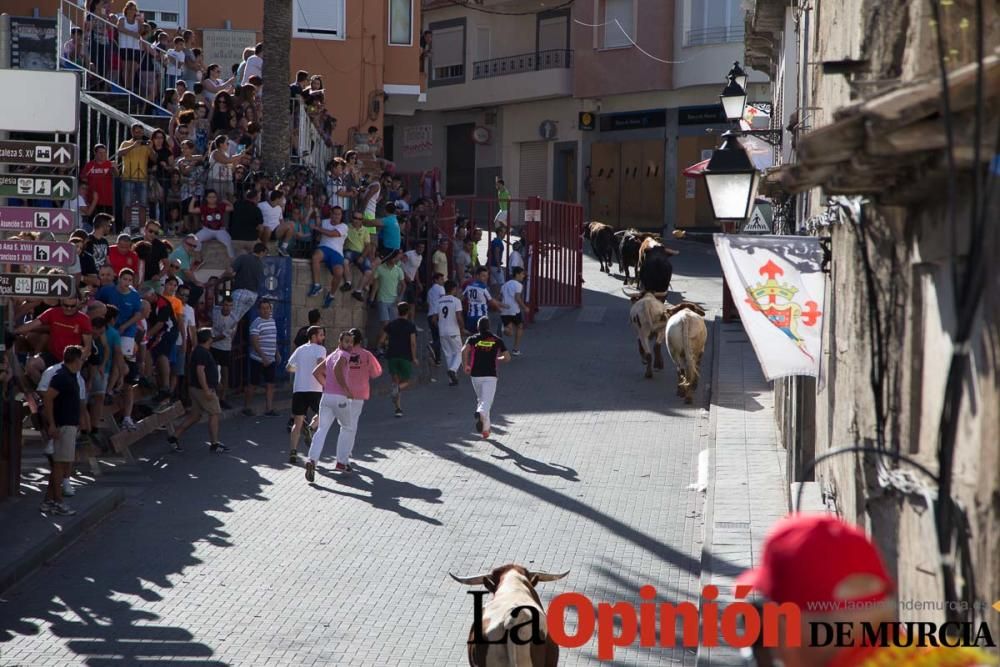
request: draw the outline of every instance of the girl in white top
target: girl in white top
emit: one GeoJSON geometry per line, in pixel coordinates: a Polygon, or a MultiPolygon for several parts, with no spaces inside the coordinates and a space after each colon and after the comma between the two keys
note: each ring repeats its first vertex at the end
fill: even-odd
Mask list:
{"type": "Polygon", "coordinates": [[[132,91],[139,65],[141,54],[140,36],[144,18],[134,1],[128,1],[124,7],[123,12],[117,23],[119,52],[122,63],[123,86],[127,89],[132,91]]]}
{"type": "Polygon", "coordinates": [[[221,199],[232,201],[234,197],[233,168],[235,163],[245,162],[244,156],[230,156],[228,148],[228,138],[221,134],[213,140],[209,160],[209,187],[216,190],[219,194],[221,199]]]}
{"type": "Polygon", "coordinates": [[[219,65],[215,64],[210,64],[207,69],[204,77],[201,82],[203,87],[203,94],[206,105],[211,106],[217,93],[225,89],[228,92],[232,92],[232,85],[235,80],[235,76],[225,80],[221,80],[221,69],[219,65]]]}

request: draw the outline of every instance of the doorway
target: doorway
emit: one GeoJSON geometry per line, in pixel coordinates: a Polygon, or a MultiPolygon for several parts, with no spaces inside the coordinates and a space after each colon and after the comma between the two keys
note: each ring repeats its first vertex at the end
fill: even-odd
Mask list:
{"type": "Polygon", "coordinates": [[[445,189],[448,196],[465,195],[475,195],[475,150],[476,146],[473,140],[474,123],[463,123],[447,126],[445,189]]]}
{"type": "Polygon", "coordinates": [[[577,174],[577,142],[562,142],[555,145],[555,151],[553,167],[553,200],[575,203],[578,201],[577,174]]]}

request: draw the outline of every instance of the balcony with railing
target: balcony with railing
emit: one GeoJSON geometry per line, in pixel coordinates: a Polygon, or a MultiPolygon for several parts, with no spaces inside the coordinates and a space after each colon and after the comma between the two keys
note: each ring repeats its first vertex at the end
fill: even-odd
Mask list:
{"type": "Polygon", "coordinates": [[[485,79],[542,70],[570,68],[572,64],[572,51],[563,49],[553,49],[508,56],[473,62],[473,79],[485,79]]]}
{"type": "Polygon", "coordinates": [[[427,110],[441,110],[526,101],[572,95],[572,50],[550,49],[499,57],[451,66],[445,74],[433,69],[435,77],[428,89],[426,102],[420,108],[427,110]],[[502,84],[495,80],[503,77],[502,84]]]}
{"type": "Polygon", "coordinates": [[[744,25],[719,26],[687,30],[685,34],[684,44],[688,47],[730,43],[743,41],[745,32],[744,25]]]}

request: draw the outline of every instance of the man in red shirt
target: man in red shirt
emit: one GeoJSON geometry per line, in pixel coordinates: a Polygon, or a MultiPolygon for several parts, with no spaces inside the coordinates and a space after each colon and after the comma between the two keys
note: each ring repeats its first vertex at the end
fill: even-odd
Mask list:
{"type": "Polygon", "coordinates": [[[47,326],[49,331],[47,350],[29,361],[25,369],[30,379],[37,384],[46,368],[62,361],[65,347],[76,344],[84,349],[84,362],[90,354],[92,343],[92,328],[90,318],[84,313],[78,312],[79,300],[76,296],[62,299],[59,306],[47,309],[37,318],[15,329],[15,334],[23,335],[47,326]]]}
{"type": "Polygon", "coordinates": [[[119,275],[123,268],[129,268],[136,274],[140,274],[140,260],[138,254],[132,248],[132,237],[127,233],[121,233],[117,238],[117,244],[108,250],[108,262],[113,269],[116,276],[119,275]]]}
{"type": "Polygon", "coordinates": [[[93,150],[94,156],[92,160],[86,163],[80,173],[80,177],[88,183],[91,190],[97,194],[98,204],[93,214],[104,213],[114,216],[114,178],[118,176],[117,167],[109,160],[107,147],[103,144],[97,144],[93,150]]]}

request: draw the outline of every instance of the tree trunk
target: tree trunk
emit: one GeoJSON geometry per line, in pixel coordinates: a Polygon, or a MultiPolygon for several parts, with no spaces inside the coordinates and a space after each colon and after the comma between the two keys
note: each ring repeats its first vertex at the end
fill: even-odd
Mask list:
{"type": "Polygon", "coordinates": [[[268,0],[264,2],[263,25],[263,76],[264,84],[262,102],[262,162],[264,170],[272,174],[284,169],[289,164],[290,144],[289,77],[293,4],[292,0],[268,0]]]}

